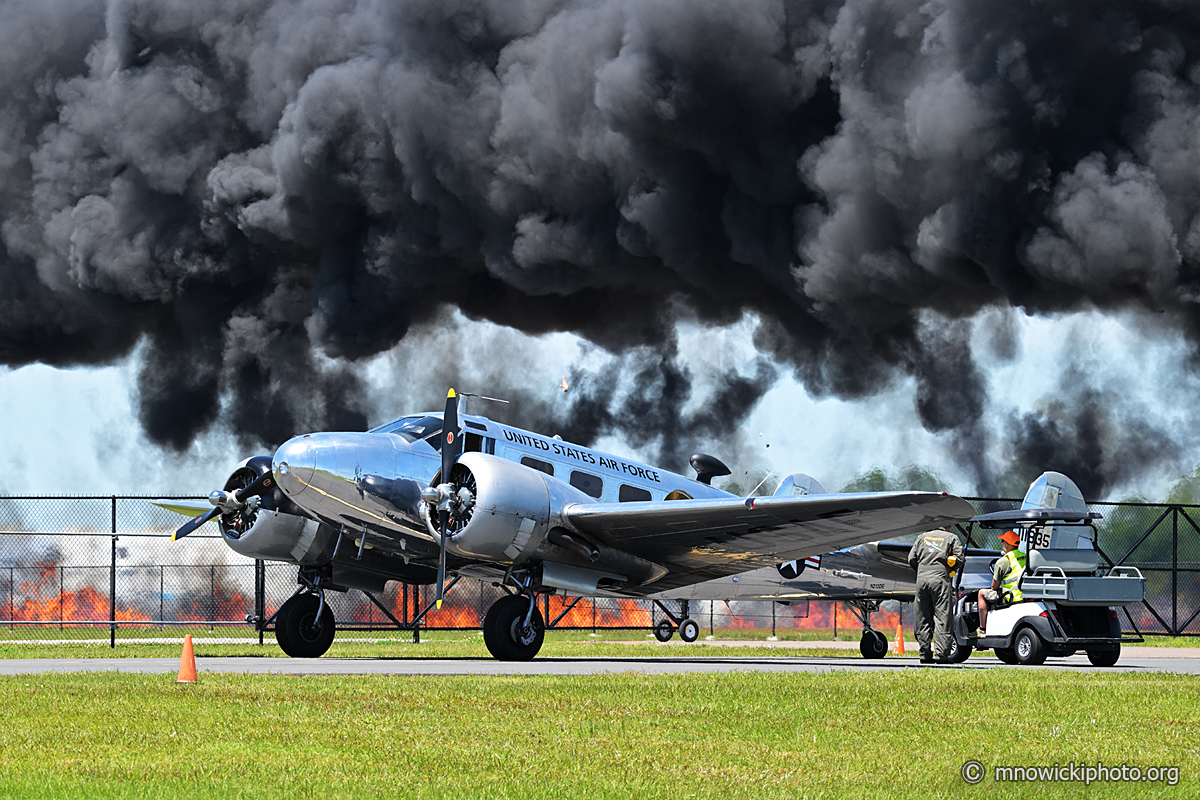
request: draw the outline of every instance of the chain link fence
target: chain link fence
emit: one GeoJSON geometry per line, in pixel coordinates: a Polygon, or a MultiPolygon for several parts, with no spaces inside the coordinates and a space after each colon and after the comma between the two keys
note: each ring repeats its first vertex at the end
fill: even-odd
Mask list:
{"type": "MultiPolygon", "coordinates": [[[[263,625],[297,588],[295,566],[249,560],[228,549],[218,535],[197,533],[174,543],[168,540],[182,517],[154,506],[146,497],[0,497],[0,641],[38,642],[104,640],[114,647],[120,641],[178,641],[182,628],[226,641],[264,641],[263,625]]],[[[1200,635],[1200,507],[1127,503],[1094,503],[1089,508],[1104,515],[1097,528],[1101,564],[1138,567],[1147,578],[1146,601],[1122,613],[1125,630],[1151,634],[1200,635]]],[[[419,637],[421,630],[475,630],[502,589],[466,578],[456,583],[440,610],[432,610],[433,588],[389,583],[387,591],[374,597],[358,591],[327,594],[342,639],[360,637],[372,640],[419,637]]],[[[778,632],[798,628],[830,629],[857,637],[861,627],[853,615],[837,602],[797,603],[692,601],[689,613],[710,633],[719,629],[748,628],[778,632]]],[[[549,626],[562,629],[647,631],[666,615],[653,601],[554,597],[539,599],[549,626]]],[[[899,624],[912,629],[912,605],[889,602],[871,618],[874,626],[886,631],[899,624]]],[[[971,546],[998,548],[997,532],[965,523],[958,530],[971,546]]],[[[970,498],[981,513],[1019,507],[1017,500],[970,498]]]]}

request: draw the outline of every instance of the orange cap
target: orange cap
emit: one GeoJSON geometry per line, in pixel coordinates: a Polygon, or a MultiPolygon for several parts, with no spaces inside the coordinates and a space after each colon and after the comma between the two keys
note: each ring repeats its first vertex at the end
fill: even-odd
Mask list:
{"type": "Polygon", "coordinates": [[[1020,543],[1020,537],[1014,530],[1008,530],[999,536],[1000,539],[1014,546],[1018,546],[1020,543]]]}

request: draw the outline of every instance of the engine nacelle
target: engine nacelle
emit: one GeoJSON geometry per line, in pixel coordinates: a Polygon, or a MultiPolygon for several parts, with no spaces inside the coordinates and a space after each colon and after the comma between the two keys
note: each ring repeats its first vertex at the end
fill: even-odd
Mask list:
{"type": "MultiPolygon", "coordinates": [[[[228,546],[239,554],[252,558],[303,564],[316,562],[330,543],[333,531],[302,514],[299,508],[276,486],[258,497],[252,498],[245,508],[217,516],[222,536],[228,546]]],[[[245,460],[232,472],[224,487],[226,492],[236,492],[271,470],[272,460],[270,456],[257,456],[245,460]]]]}
{"type": "MultiPolygon", "coordinates": [[[[469,452],[459,457],[453,474],[456,486],[468,485],[474,500],[463,526],[452,532],[447,541],[447,550],[462,557],[519,564],[542,543],[550,529],[561,524],[559,512],[565,505],[577,503],[595,503],[594,499],[571,486],[531,468],[480,452],[469,452]]],[[[440,535],[437,512],[424,506],[424,513],[428,529],[437,539],[440,535]]]]}

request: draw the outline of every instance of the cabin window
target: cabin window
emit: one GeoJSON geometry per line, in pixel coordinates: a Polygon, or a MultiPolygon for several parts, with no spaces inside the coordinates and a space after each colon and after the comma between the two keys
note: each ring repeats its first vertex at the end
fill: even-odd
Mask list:
{"type": "Polygon", "coordinates": [[[624,484],[621,484],[619,488],[619,502],[643,502],[652,500],[651,494],[648,490],[624,484]]]}
{"type": "Polygon", "coordinates": [[[554,469],[552,464],[541,460],[527,456],[521,458],[520,463],[523,465],[552,476],[554,475],[554,469]]]}
{"type": "Polygon", "coordinates": [[[592,497],[597,498],[601,496],[603,489],[603,482],[599,477],[591,474],[579,471],[572,471],[570,475],[570,484],[592,497]]]}
{"type": "Polygon", "coordinates": [[[668,501],[685,500],[690,500],[694,498],[691,495],[685,491],[680,489],[676,489],[666,495],[664,499],[668,501]]]}

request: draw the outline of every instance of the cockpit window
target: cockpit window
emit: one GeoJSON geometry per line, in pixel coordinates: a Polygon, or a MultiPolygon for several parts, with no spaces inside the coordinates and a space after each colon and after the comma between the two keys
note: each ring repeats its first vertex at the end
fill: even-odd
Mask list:
{"type": "Polygon", "coordinates": [[[412,416],[402,418],[377,428],[372,432],[387,433],[392,433],[400,436],[410,443],[428,439],[430,445],[437,449],[440,445],[440,440],[436,435],[442,431],[442,420],[436,417],[428,416],[412,416]]]}

